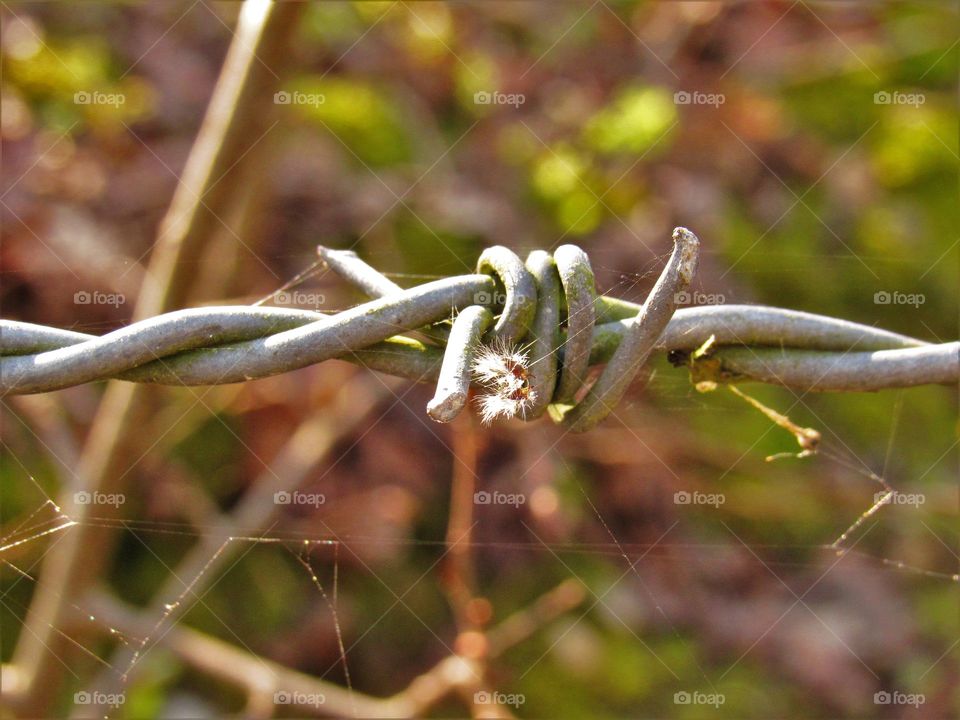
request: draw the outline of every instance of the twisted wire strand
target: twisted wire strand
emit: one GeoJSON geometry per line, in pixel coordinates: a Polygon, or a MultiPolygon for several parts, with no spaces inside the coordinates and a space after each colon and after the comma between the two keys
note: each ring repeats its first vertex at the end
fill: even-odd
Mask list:
{"type": "Polygon", "coordinates": [[[451,421],[467,403],[472,357],[482,342],[524,343],[532,358],[528,380],[533,400],[524,415],[531,420],[549,409],[552,417],[577,431],[592,426],[611,410],[653,349],[669,351],[675,364],[688,364],[694,378],[722,381],[752,380],[817,391],[861,391],[935,383],[956,383],[960,377],[960,343],[929,344],[914,338],[843,320],[778,308],[744,305],[724,305],[675,309],[677,293],[688,285],[695,270],[698,241],[691,231],[676,229],[674,252],[644,306],[596,294],[590,261],[581,249],[567,244],[551,254],[535,250],[525,262],[504,247],[488,248],[480,257],[477,274],[444,279],[404,290],[350,252],[319,248],[320,258],[331,268],[375,299],[337,314],[276,307],[216,307],[181,310],[139,322],[99,337],[83,333],[0,319],[0,394],[40,393],[107,378],[175,385],[211,385],[266,377],[333,358],[346,359],[376,370],[413,379],[438,382],[438,390],[427,411],[437,421],[451,421]],[[578,405],[573,400],[583,387],[589,366],[604,363],[606,368],[578,405]],[[711,350],[693,362],[690,353],[711,340],[711,350]],[[397,333],[420,332],[428,342],[397,333]]]}

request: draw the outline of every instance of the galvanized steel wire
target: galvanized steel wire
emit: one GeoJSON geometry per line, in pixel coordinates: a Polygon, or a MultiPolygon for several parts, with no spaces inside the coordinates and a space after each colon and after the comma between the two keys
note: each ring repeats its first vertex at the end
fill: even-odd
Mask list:
{"type": "Polygon", "coordinates": [[[960,342],[929,344],[918,339],[838,319],[766,306],[730,305],[677,308],[677,300],[696,270],[699,242],[694,233],[679,227],[674,234],[675,249],[643,306],[596,295],[590,261],[581,249],[567,244],[551,254],[536,250],[525,262],[505,247],[488,248],[479,259],[477,273],[434,281],[404,290],[349,252],[319,248],[321,261],[375,299],[333,315],[291,308],[240,306],[184,309],[141,321],[101,336],[0,319],[0,394],[47,392],[109,378],[170,385],[209,385],[240,382],[287,372],[333,358],[346,359],[376,370],[421,381],[439,382],[428,412],[437,421],[450,421],[467,405],[471,356],[480,343],[520,344],[530,358],[529,380],[532,401],[524,419],[533,419],[549,409],[552,417],[575,431],[590,428],[610,412],[653,350],[668,351],[675,364],[688,364],[695,379],[731,382],[750,380],[815,391],[863,391],[960,381],[960,342]],[[585,388],[590,365],[606,364],[595,383],[585,388]]]}

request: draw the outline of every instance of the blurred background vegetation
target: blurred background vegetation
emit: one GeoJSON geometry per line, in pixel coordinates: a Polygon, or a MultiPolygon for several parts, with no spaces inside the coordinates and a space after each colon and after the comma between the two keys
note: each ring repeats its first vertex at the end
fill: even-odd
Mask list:
{"type": "MultiPolygon", "coordinates": [[[[673,225],[687,225],[701,235],[704,253],[696,289],[736,303],[764,303],[842,317],[936,341],[958,337],[958,5],[945,2],[770,2],[656,2],[318,3],[307,6],[291,45],[281,91],[320,102],[275,104],[267,132],[247,143],[257,172],[232,190],[243,200],[192,272],[195,303],[252,303],[312,263],[316,243],[351,248],[403,285],[465,271],[487,244],[505,244],[520,252],[575,242],[590,254],[602,293],[642,300],[668,252],[673,225]],[[922,305],[877,304],[877,292],[922,293],[922,305]],[[721,97],[715,104],[678,104],[677,92],[721,97]],[[523,98],[513,104],[477,103],[477,92],[523,98]]],[[[379,696],[399,691],[445,655],[459,637],[443,569],[454,448],[476,442],[478,487],[526,494],[525,506],[477,506],[471,544],[479,595],[488,599],[495,623],[571,576],[589,587],[586,602],[491,664],[491,685],[526,697],[516,714],[531,717],[955,717],[960,710],[958,584],[886,565],[882,559],[949,574],[958,571],[957,392],[940,387],[854,396],[801,396],[778,388],[747,388],[763,402],[822,432],[827,455],[765,463],[765,456],[796,449],[792,438],[725,390],[702,396],[661,357],[604,426],[583,436],[565,436],[548,422],[439,426],[424,420],[431,388],[395,384],[364,421],[344,432],[308,476],[305,489],[327,495],[322,508],[288,510],[268,534],[288,538],[339,538],[350,551],[315,553],[314,564],[326,584],[337,567],[339,620],[354,688],[379,696]],[[872,504],[877,487],[867,470],[926,503],[885,508],[865,523],[855,553],[839,559],[826,547],[872,504]],[[882,689],[925,694],[921,710],[873,704],[882,689]],[[675,491],[724,493],[720,508],[674,504],[675,491]],[[723,692],[719,709],[675,704],[675,692],[723,692]]],[[[127,324],[149,252],[209,100],[238,16],[235,3],[8,3],[2,11],[2,316],[98,333],[127,324]],[[75,292],[123,293],[123,305],[76,305],[75,292]],[[123,104],[77,103],[76,92],[123,95],[123,104]]],[[[333,408],[340,388],[383,393],[383,377],[334,361],[281,377],[194,393],[165,387],[155,394],[150,425],[130,430],[142,447],[130,457],[129,521],[107,583],[127,603],[144,605],[207,526],[208,510],[232,508],[299,425],[333,408]]],[[[276,544],[260,544],[242,554],[183,623],[299,669],[344,683],[330,610],[295,557],[276,544]]],[[[79,448],[103,390],[102,383],[4,407],[1,489],[4,535],[44,501],[28,474],[52,495],[66,482],[49,448],[79,448]]],[[[240,710],[242,695],[200,676],[163,648],[151,651],[120,715],[157,718],[240,710]]],[[[0,569],[3,661],[11,658],[34,587],[7,566],[0,569]]],[[[304,285],[334,311],[361,297],[328,274],[304,285]]],[[[6,560],[34,569],[53,539],[28,543],[6,560]]],[[[77,676],[100,670],[88,655],[75,654],[77,676]]],[[[463,706],[453,701],[433,709],[436,716],[463,715],[463,706]]],[[[87,642],[92,653],[108,653],[109,642],[87,642]]]]}

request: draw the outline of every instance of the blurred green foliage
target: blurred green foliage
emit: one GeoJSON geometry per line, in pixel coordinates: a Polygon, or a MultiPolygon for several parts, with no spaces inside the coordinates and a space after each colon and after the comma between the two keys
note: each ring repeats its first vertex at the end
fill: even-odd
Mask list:
{"type": "MultiPolygon", "coordinates": [[[[311,3],[301,26],[296,73],[282,84],[275,166],[308,168],[279,181],[262,212],[271,235],[256,248],[278,272],[244,281],[275,284],[290,263],[309,262],[314,243],[350,238],[377,266],[413,274],[448,275],[472,266],[480,246],[500,242],[524,249],[575,240],[591,252],[604,291],[620,295],[648,285],[651,262],[640,241],[665,254],[672,224],[690,224],[704,239],[701,289],[725,293],[727,302],[759,302],[833,315],[934,340],[956,338],[958,309],[957,12],[954,4],[913,2],[790,5],[786,3],[721,4],[713,17],[710,3],[615,3],[605,6],[410,3],[311,3]],[[720,108],[674,104],[673,92],[697,86],[726,94],[720,108]],[[403,189],[420,186],[387,212],[369,199],[366,187],[403,189]],[[876,304],[873,294],[885,290],[924,294],[920,307],[876,304]],[[519,106],[477,103],[477,93],[523,93],[519,106]],[[291,247],[285,232],[313,210],[305,225],[311,243],[291,247]],[[916,104],[877,104],[876,93],[920,94],[916,104]],[[301,187],[319,166],[329,187],[312,195],[301,187]],[[672,78],[650,54],[651,44],[678,70],[672,78]],[[782,13],[774,38],[763,34],[782,13]]],[[[956,541],[955,470],[944,453],[957,436],[956,393],[939,387],[852,396],[803,396],[768,386],[748,391],[802,425],[816,428],[853,469],[821,457],[765,463],[763,457],[797,449],[793,439],[725,390],[700,395],[660,358],[642,399],[624,403],[623,423],[668,429],[671,443],[651,450],[675,458],[676,475],[660,466],[568,459],[549,477],[570,542],[610,542],[595,516],[617,517],[616,533],[638,544],[656,539],[672,483],[687,482],[727,497],[722,509],[689,508],[674,533],[697,548],[678,556],[679,580],[668,572],[674,560],[650,559],[667,580],[683,583],[711,562],[714,545],[738,547],[731,531],[766,559],[771,552],[804,582],[830,558],[822,549],[870,506],[878,486],[860,471],[886,472],[894,486],[929,498],[918,510],[891,509],[857,548],[870,555],[941,570],[950,559],[933,533],[956,541]],[[635,490],[629,502],[610,490],[626,476],[635,490]]],[[[673,703],[678,690],[712,691],[705,674],[727,698],[716,718],[830,717],[838,707],[785,674],[782,666],[751,655],[724,675],[734,660],[681,622],[674,628],[657,614],[629,629],[599,606],[578,622],[579,611],[511,651],[497,663],[498,688],[527,697],[518,715],[536,717],[703,716],[703,708],[673,703]]],[[[73,31],[70,8],[47,11],[21,5],[17,13],[40,18],[4,46],[4,112],[22,102],[30,119],[15,145],[62,132],[105,166],[119,166],[142,147],[116,142],[132,125],[175,145],[187,145],[196,127],[164,113],[164,104],[189,104],[192,96],[162,97],[185,82],[160,82],[119,39],[132,6],[108,11],[115,24],[101,35],[73,31]],[[123,104],[78,104],[75,93],[123,94],[123,104]]],[[[343,570],[339,591],[354,631],[390,612],[350,660],[360,687],[382,694],[400,689],[444,649],[383,587],[412,588],[403,601],[447,639],[452,616],[435,582],[414,583],[443,551],[449,467],[414,492],[426,508],[410,526],[414,542],[369,573],[356,562],[343,570]]],[[[265,653],[326,606],[293,554],[275,546],[254,546],[187,618],[188,624],[232,642],[218,618],[265,653]]],[[[509,552],[479,547],[479,584],[501,620],[574,572],[599,593],[615,583],[627,567],[623,557],[569,551],[509,552]]],[[[956,584],[892,571],[883,587],[897,598],[917,632],[911,657],[889,659],[893,683],[960,699],[950,669],[926,670],[958,631],[956,584]]],[[[201,423],[163,458],[223,508],[230,508],[251,476],[244,424],[228,411],[201,423]]],[[[110,584],[121,597],[143,605],[191,545],[189,535],[125,535],[110,584]]],[[[128,698],[126,717],[160,717],[168,694],[196,681],[179,662],[158,650],[128,698]]],[[[212,16],[179,25],[156,49],[217,68],[222,59],[207,51],[210,32],[227,32],[212,16]]],[[[42,446],[16,427],[4,433],[44,492],[55,495],[63,473],[42,446]]],[[[0,497],[6,522],[32,513],[39,497],[18,464],[0,462],[0,497]]],[[[4,624],[13,624],[29,603],[31,586],[5,578],[4,624]]],[[[412,454],[446,453],[406,417],[398,421],[412,454]]],[[[152,185],[116,214],[150,218],[160,202],[152,185]]],[[[487,440],[505,466],[524,440],[493,430],[487,440]]],[[[514,520],[485,541],[528,539],[514,520]]],[[[71,200],[36,192],[34,212],[71,200]]],[[[236,709],[243,701],[219,686],[217,697],[236,709]]],[[[16,635],[4,632],[0,652],[9,659],[16,635]]],[[[777,581],[757,562],[755,584],[777,581]]],[[[636,583],[636,604],[654,606],[636,583]]],[[[114,190],[138,186],[120,176],[114,190]]],[[[871,717],[872,705],[847,714],[871,717]]],[[[329,583],[329,562],[317,561],[329,583]]],[[[147,251],[130,242],[129,256],[147,251]]],[[[647,456],[638,436],[635,455],[647,456]]]]}
{"type": "Polygon", "coordinates": [[[397,110],[398,103],[372,84],[336,78],[316,79],[305,77],[291,84],[292,92],[305,96],[307,102],[296,106],[309,121],[316,123],[318,127],[333,132],[360,161],[375,167],[392,165],[410,160],[410,149],[405,127],[397,110]]]}

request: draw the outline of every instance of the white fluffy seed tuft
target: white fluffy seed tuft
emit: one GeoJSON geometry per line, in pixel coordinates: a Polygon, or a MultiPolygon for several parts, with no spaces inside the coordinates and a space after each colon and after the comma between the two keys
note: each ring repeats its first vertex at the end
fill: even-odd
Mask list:
{"type": "Polygon", "coordinates": [[[523,418],[535,399],[535,393],[529,386],[528,368],[529,362],[527,355],[501,341],[495,341],[491,346],[480,346],[472,363],[472,371],[478,382],[488,391],[478,399],[482,423],[487,426],[499,417],[510,418],[519,417],[523,418]]]}

